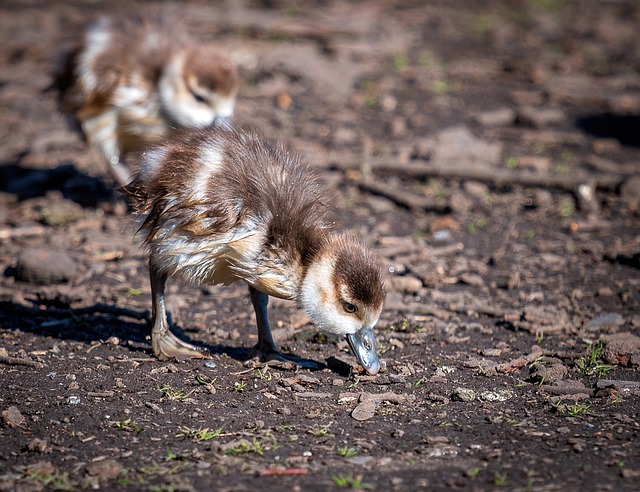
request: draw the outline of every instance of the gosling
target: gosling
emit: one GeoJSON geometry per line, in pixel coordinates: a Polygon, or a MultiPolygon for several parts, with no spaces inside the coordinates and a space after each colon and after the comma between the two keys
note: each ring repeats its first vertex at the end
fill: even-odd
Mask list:
{"type": "Polygon", "coordinates": [[[257,323],[258,341],[249,354],[263,361],[288,361],[304,365],[299,358],[279,353],[273,339],[267,313],[269,296],[298,301],[318,329],[345,337],[359,364],[372,376],[380,369],[374,330],[383,308],[385,287],[379,262],[372,252],[348,235],[334,232],[328,219],[322,191],[314,174],[296,155],[251,131],[242,132],[234,129],[211,128],[180,133],[142,156],[138,175],[126,189],[137,212],[142,237],[149,250],[149,267],[152,296],[152,345],[154,354],[160,359],[179,359],[206,357],[207,353],[175,336],[170,330],[165,307],[165,283],[169,277],[180,276],[198,284],[230,284],[241,279],[248,285],[257,323]]]}
{"type": "Polygon", "coordinates": [[[124,162],[125,154],[134,151],[140,151],[159,141],[176,128],[201,128],[213,125],[229,125],[234,110],[239,84],[237,71],[228,58],[211,44],[202,44],[190,38],[178,21],[165,9],[134,10],[120,15],[104,16],[88,26],[73,48],[61,54],[54,75],[54,87],[59,91],[59,107],[69,118],[73,126],[79,129],[89,144],[98,148],[108,162],[112,175],[121,187],[131,180],[131,172],[124,162]]]}

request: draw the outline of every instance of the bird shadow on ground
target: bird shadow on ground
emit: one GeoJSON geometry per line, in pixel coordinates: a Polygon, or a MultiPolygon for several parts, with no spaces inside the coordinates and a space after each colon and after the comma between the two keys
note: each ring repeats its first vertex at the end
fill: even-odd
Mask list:
{"type": "MultiPolygon", "coordinates": [[[[151,322],[148,311],[138,311],[100,303],[82,308],[58,307],[32,307],[10,301],[0,301],[0,325],[7,330],[19,330],[43,337],[93,344],[110,340],[123,345],[135,353],[144,353],[152,357],[149,338],[151,322]],[[126,322],[123,318],[130,318],[126,322]]],[[[251,347],[236,347],[220,344],[212,345],[189,339],[183,330],[171,322],[169,314],[171,329],[175,335],[212,355],[225,355],[241,363],[250,361],[251,347]]],[[[322,370],[327,367],[333,372],[343,376],[349,375],[351,366],[331,356],[325,364],[290,354],[286,355],[293,360],[298,361],[301,366],[310,371],[322,370]]],[[[294,369],[294,363],[269,363],[264,364],[276,368],[290,370],[294,369]]]]}
{"type": "Polygon", "coordinates": [[[12,194],[18,197],[19,201],[45,196],[50,191],[60,191],[64,198],[71,200],[84,207],[96,207],[101,203],[108,203],[113,201],[116,196],[111,187],[101,180],[78,171],[72,163],[61,163],[53,169],[35,169],[23,166],[19,160],[0,164],[0,191],[12,194]]]}
{"type": "MultiPolygon", "coordinates": [[[[126,346],[135,352],[151,352],[148,336],[151,332],[149,311],[138,311],[100,303],[82,308],[42,307],[32,307],[10,301],[1,301],[0,306],[0,323],[3,328],[23,331],[55,339],[76,341],[84,343],[103,342],[110,339],[123,341],[126,346]]],[[[209,345],[194,341],[188,341],[212,354],[226,354],[239,361],[244,360],[242,354],[243,349],[221,345],[209,345]]],[[[171,323],[172,331],[179,337],[187,339],[182,330],[171,323]]]]}
{"type": "Polygon", "coordinates": [[[600,138],[612,138],[616,139],[622,144],[636,147],[640,147],[640,115],[604,113],[586,115],[577,119],[576,126],[586,132],[600,138]]]}

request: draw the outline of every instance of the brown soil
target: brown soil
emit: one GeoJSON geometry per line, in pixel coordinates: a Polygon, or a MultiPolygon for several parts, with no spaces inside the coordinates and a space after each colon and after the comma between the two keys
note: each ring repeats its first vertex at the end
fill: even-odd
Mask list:
{"type": "Polygon", "coordinates": [[[159,362],[150,353],[148,318],[150,303],[146,264],[123,199],[118,197],[103,161],[66,127],[49,86],[51,61],[71,31],[104,9],[118,9],[119,3],[3,1],[0,10],[0,368],[0,489],[21,491],[89,488],[152,490],[301,490],[374,489],[637,490],[640,479],[640,310],[640,159],[640,4],[632,0],[466,2],[378,1],[309,1],[183,2],[179,7],[197,36],[217,39],[238,64],[243,80],[235,122],[254,125],[300,151],[317,167],[336,205],[335,219],[378,251],[388,269],[389,296],[377,333],[384,370],[376,377],[363,376],[343,341],[319,335],[294,303],[272,300],[270,313],[277,341],[284,350],[327,364],[320,372],[260,366],[244,359],[255,338],[255,324],[245,286],[201,288],[171,281],[168,301],[176,333],[212,348],[213,361],[159,362]]]}

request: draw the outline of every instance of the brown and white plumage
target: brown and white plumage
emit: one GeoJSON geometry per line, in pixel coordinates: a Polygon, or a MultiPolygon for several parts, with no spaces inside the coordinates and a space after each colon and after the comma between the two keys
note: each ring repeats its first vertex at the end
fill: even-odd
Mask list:
{"type": "Polygon", "coordinates": [[[234,66],[215,46],[199,43],[189,37],[176,18],[165,10],[147,9],[103,17],[89,25],[76,45],[62,56],[56,71],[54,84],[60,92],[60,109],[71,116],[79,126],[89,143],[99,148],[106,158],[117,181],[122,185],[128,183],[131,174],[121,161],[126,153],[143,149],[161,139],[176,128],[201,128],[218,123],[227,125],[232,115],[238,88],[238,77],[234,66]]]}
{"type": "Polygon", "coordinates": [[[179,275],[199,284],[229,284],[240,279],[249,285],[258,325],[258,342],[253,353],[264,360],[286,358],[276,350],[271,334],[267,316],[268,295],[299,301],[319,329],[346,337],[360,364],[370,373],[375,374],[379,368],[373,329],[380,315],[385,293],[380,267],[374,255],[351,237],[333,232],[327,218],[322,192],[312,172],[293,154],[254,133],[214,128],[183,133],[145,154],[142,159],[139,173],[127,190],[139,215],[144,240],[148,246],[154,313],[152,341],[155,354],[161,358],[198,356],[197,350],[170,334],[164,310],[164,284],[168,277],[179,275]]]}

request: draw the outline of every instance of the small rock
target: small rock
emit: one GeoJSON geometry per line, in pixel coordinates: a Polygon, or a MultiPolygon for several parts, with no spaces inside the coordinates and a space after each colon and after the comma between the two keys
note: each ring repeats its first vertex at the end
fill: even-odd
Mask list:
{"type": "Polygon", "coordinates": [[[72,396],[67,397],[66,402],[69,405],[75,405],[79,404],[81,400],[80,396],[74,395],[70,395],[72,396]]]}
{"type": "Polygon", "coordinates": [[[71,256],[65,253],[52,251],[41,249],[26,249],[19,254],[17,262],[15,276],[17,280],[46,285],[56,283],[61,283],[70,281],[74,279],[78,276],[78,269],[77,264],[71,256]]]}
{"type": "Polygon", "coordinates": [[[597,381],[596,386],[597,390],[614,389],[618,392],[623,396],[630,395],[640,396],[640,382],[636,381],[610,380],[605,379],[601,379],[597,381]]]}
{"type": "Polygon", "coordinates": [[[449,230],[436,230],[433,234],[433,241],[436,242],[447,242],[452,240],[453,236],[449,230]]]}
{"type": "Polygon", "coordinates": [[[62,195],[48,193],[46,197],[47,201],[40,214],[40,221],[45,224],[52,226],[62,226],[74,223],[81,219],[84,213],[83,208],[76,202],[63,198],[62,195]]]}
{"type": "Polygon", "coordinates": [[[402,276],[398,275],[388,276],[389,288],[393,290],[405,293],[417,293],[417,291],[423,287],[422,281],[412,276],[408,275],[402,276]]]}
{"type": "Polygon", "coordinates": [[[518,109],[517,120],[519,123],[536,128],[543,128],[562,123],[566,119],[566,115],[562,110],[553,108],[541,108],[530,106],[525,106],[518,109]]]}
{"type": "MultiPolygon", "coordinates": [[[[56,471],[56,467],[49,461],[40,461],[35,463],[30,464],[24,469],[27,475],[52,476],[56,471]]],[[[42,490],[40,489],[34,489],[37,490],[42,490]]]]}
{"type": "Polygon", "coordinates": [[[67,285],[54,285],[50,286],[43,286],[35,293],[39,303],[53,307],[64,308],[68,308],[75,304],[81,303],[89,298],[89,293],[85,287],[78,287],[67,285]]]}
{"type": "Polygon", "coordinates": [[[412,149],[411,156],[412,159],[427,160],[431,159],[434,153],[435,149],[435,144],[433,140],[428,138],[419,140],[415,143],[412,149]]]}
{"type": "Polygon", "coordinates": [[[568,444],[572,446],[573,451],[580,453],[584,451],[585,451],[587,445],[586,444],[585,440],[580,438],[569,438],[567,441],[568,444]]]}
{"type": "Polygon", "coordinates": [[[453,445],[443,445],[441,446],[436,446],[431,448],[427,448],[425,451],[426,456],[430,458],[438,458],[448,456],[457,456],[459,452],[458,448],[453,445]]]}
{"type": "Polygon", "coordinates": [[[39,438],[33,438],[27,445],[28,451],[32,452],[43,453],[48,452],[48,445],[47,441],[39,438]]]}
{"type": "Polygon", "coordinates": [[[608,330],[614,329],[624,324],[625,320],[620,314],[615,312],[613,313],[609,313],[603,314],[593,319],[586,324],[586,329],[590,331],[596,331],[610,329],[608,330]]]}
{"type": "Polygon", "coordinates": [[[450,206],[453,211],[457,213],[465,213],[472,209],[474,205],[473,201],[464,193],[454,190],[450,197],[450,206]]]}
{"type": "Polygon", "coordinates": [[[630,479],[635,480],[640,480],[640,469],[623,468],[620,472],[622,477],[628,480],[630,479]]]}
{"type": "Polygon", "coordinates": [[[373,456],[355,456],[357,457],[348,458],[346,461],[351,464],[357,466],[363,466],[369,463],[375,459],[373,456]]]}
{"type": "Polygon", "coordinates": [[[158,405],[150,401],[146,401],[144,405],[153,410],[157,413],[160,414],[164,414],[164,410],[158,405]]]}
{"type": "Polygon", "coordinates": [[[430,445],[447,444],[451,443],[449,438],[445,436],[439,435],[433,436],[429,435],[425,437],[425,442],[430,445]]]}
{"type": "Polygon", "coordinates": [[[533,204],[538,208],[545,209],[553,207],[554,201],[553,195],[549,190],[537,189],[534,192],[533,204]]]}
{"type": "Polygon", "coordinates": [[[390,124],[390,128],[389,129],[391,134],[394,138],[398,138],[404,136],[407,132],[407,123],[406,118],[399,116],[395,116],[392,120],[390,124]]]}
{"type": "Polygon", "coordinates": [[[594,396],[598,398],[617,398],[619,394],[619,390],[613,386],[605,386],[607,387],[599,388],[595,391],[594,396]]]}
{"type": "Polygon", "coordinates": [[[483,374],[487,376],[496,375],[497,371],[498,363],[492,360],[488,359],[471,357],[471,358],[463,363],[464,366],[470,368],[477,369],[483,374]]]}
{"type": "Polygon", "coordinates": [[[355,143],[358,139],[358,134],[357,130],[350,128],[344,127],[340,127],[335,130],[332,137],[332,141],[333,145],[337,147],[351,145],[355,143]]]}
{"type": "Polygon", "coordinates": [[[604,356],[606,361],[611,364],[626,366],[640,366],[640,337],[628,332],[624,332],[603,337],[606,343],[604,356]]]}
{"type": "Polygon", "coordinates": [[[575,402],[589,399],[590,395],[586,393],[573,393],[571,394],[566,394],[550,397],[550,401],[555,404],[563,402],[571,401],[575,402]]]}
{"type": "Polygon", "coordinates": [[[588,392],[585,384],[580,381],[571,380],[563,379],[564,380],[559,380],[550,385],[543,384],[539,388],[548,393],[556,395],[567,395],[584,393],[588,392]]]}
{"type": "Polygon", "coordinates": [[[457,401],[468,402],[474,401],[476,397],[475,391],[471,389],[461,387],[457,387],[452,395],[452,399],[457,401]]]}
{"type": "Polygon", "coordinates": [[[597,294],[600,297],[610,297],[615,295],[614,291],[609,287],[605,286],[598,289],[597,294]]]}
{"type": "Polygon", "coordinates": [[[503,107],[478,113],[474,117],[477,122],[486,127],[509,126],[516,120],[516,113],[511,107],[503,107]]]}
{"type": "Polygon", "coordinates": [[[461,283],[472,286],[481,287],[485,285],[483,278],[479,275],[471,273],[464,273],[460,275],[459,279],[461,283]]]}
{"type": "Polygon", "coordinates": [[[375,414],[376,402],[371,399],[366,399],[358,404],[351,414],[352,418],[356,420],[361,421],[367,420],[373,418],[375,414]]]}
{"type": "Polygon", "coordinates": [[[527,155],[518,157],[518,167],[527,169],[531,169],[535,171],[547,171],[551,166],[551,161],[548,157],[542,156],[537,156],[527,155]]]}
{"type": "Polygon", "coordinates": [[[501,143],[484,140],[476,137],[467,126],[460,125],[441,130],[435,137],[434,155],[433,157],[434,161],[442,163],[447,162],[458,164],[461,162],[473,167],[492,166],[499,162],[504,147],[501,143]]]}
{"type": "Polygon", "coordinates": [[[496,348],[487,348],[482,350],[482,355],[486,357],[497,357],[501,355],[502,353],[502,349],[496,348]]]}
{"type": "Polygon", "coordinates": [[[403,384],[407,382],[407,380],[405,376],[396,374],[389,374],[389,379],[391,383],[399,384],[403,384]]]}
{"type": "Polygon", "coordinates": [[[483,200],[489,196],[489,189],[487,185],[483,183],[476,181],[465,181],[462,186],[465,191],[470,195],[478,199],[483,200]]]}
{"type": "Polygon", "coordinates": [[[123,468],[121,464],[116,461],[112,459],[104,459],[106,460],[98,461],[93,463],[87,467],[87,471],[89,475],[93,476],[105,481],[117,478],[120,474],[123,468]]]}
{"type": "Polygon", "coordinates": [[[26,423],[26,418],[24,417],[16,406],[11,406],[4,410],[1,414],[5,427],[13,428],[18,427],[24,427],[26,423]]]}
{"type": "Polygon", "coordinates": [[[398,102],[396,97],[390,94],[386,94],[381,96],[380,101],[380,105],[382,109],[386,112],[392,112],[396,109],[398,102]]]}
{"type": "Polygon", "coordinates": [[[593,140],[592,147],[596,154],[610,154],[615,153],[620,151],[621,145],[620,141],[615,138],[596,138],[593,140]]]}
{"type": "Polygon", "coordinates": [[[546,383],[552,383],[564,379],[568,373],[568,370],[566,366],[562,364],[554,364],[549,366],[542,365],[538,366],[535,366],[531,375],[534,380],[539,382],[542,381],[546,383]]]}
{"type": "Polygon", "coordinates": [[[503,402],[513,397],[513,393],[508,390],[499,390],[495,391],[484,391],[480,393],[479,398],[484,401],[491,402],[503,402]]]}
{"type": "Polygon", "coordinates": [[[429,224],[429,231],[435,234],[435,232],[443,230],[451,231],[455,232],[460,230],[461,227],[459,222],[454,218],[450,215],[445,215],[434,218],[429,224]]]}
{"type": "Polygon", "coordinates": [[[640,176],[633,176],[626,180],[622,185],[620,191],[621,197],[626,204],[629,211],[635,214],[636,213],[640,212],[640,176]]]}

